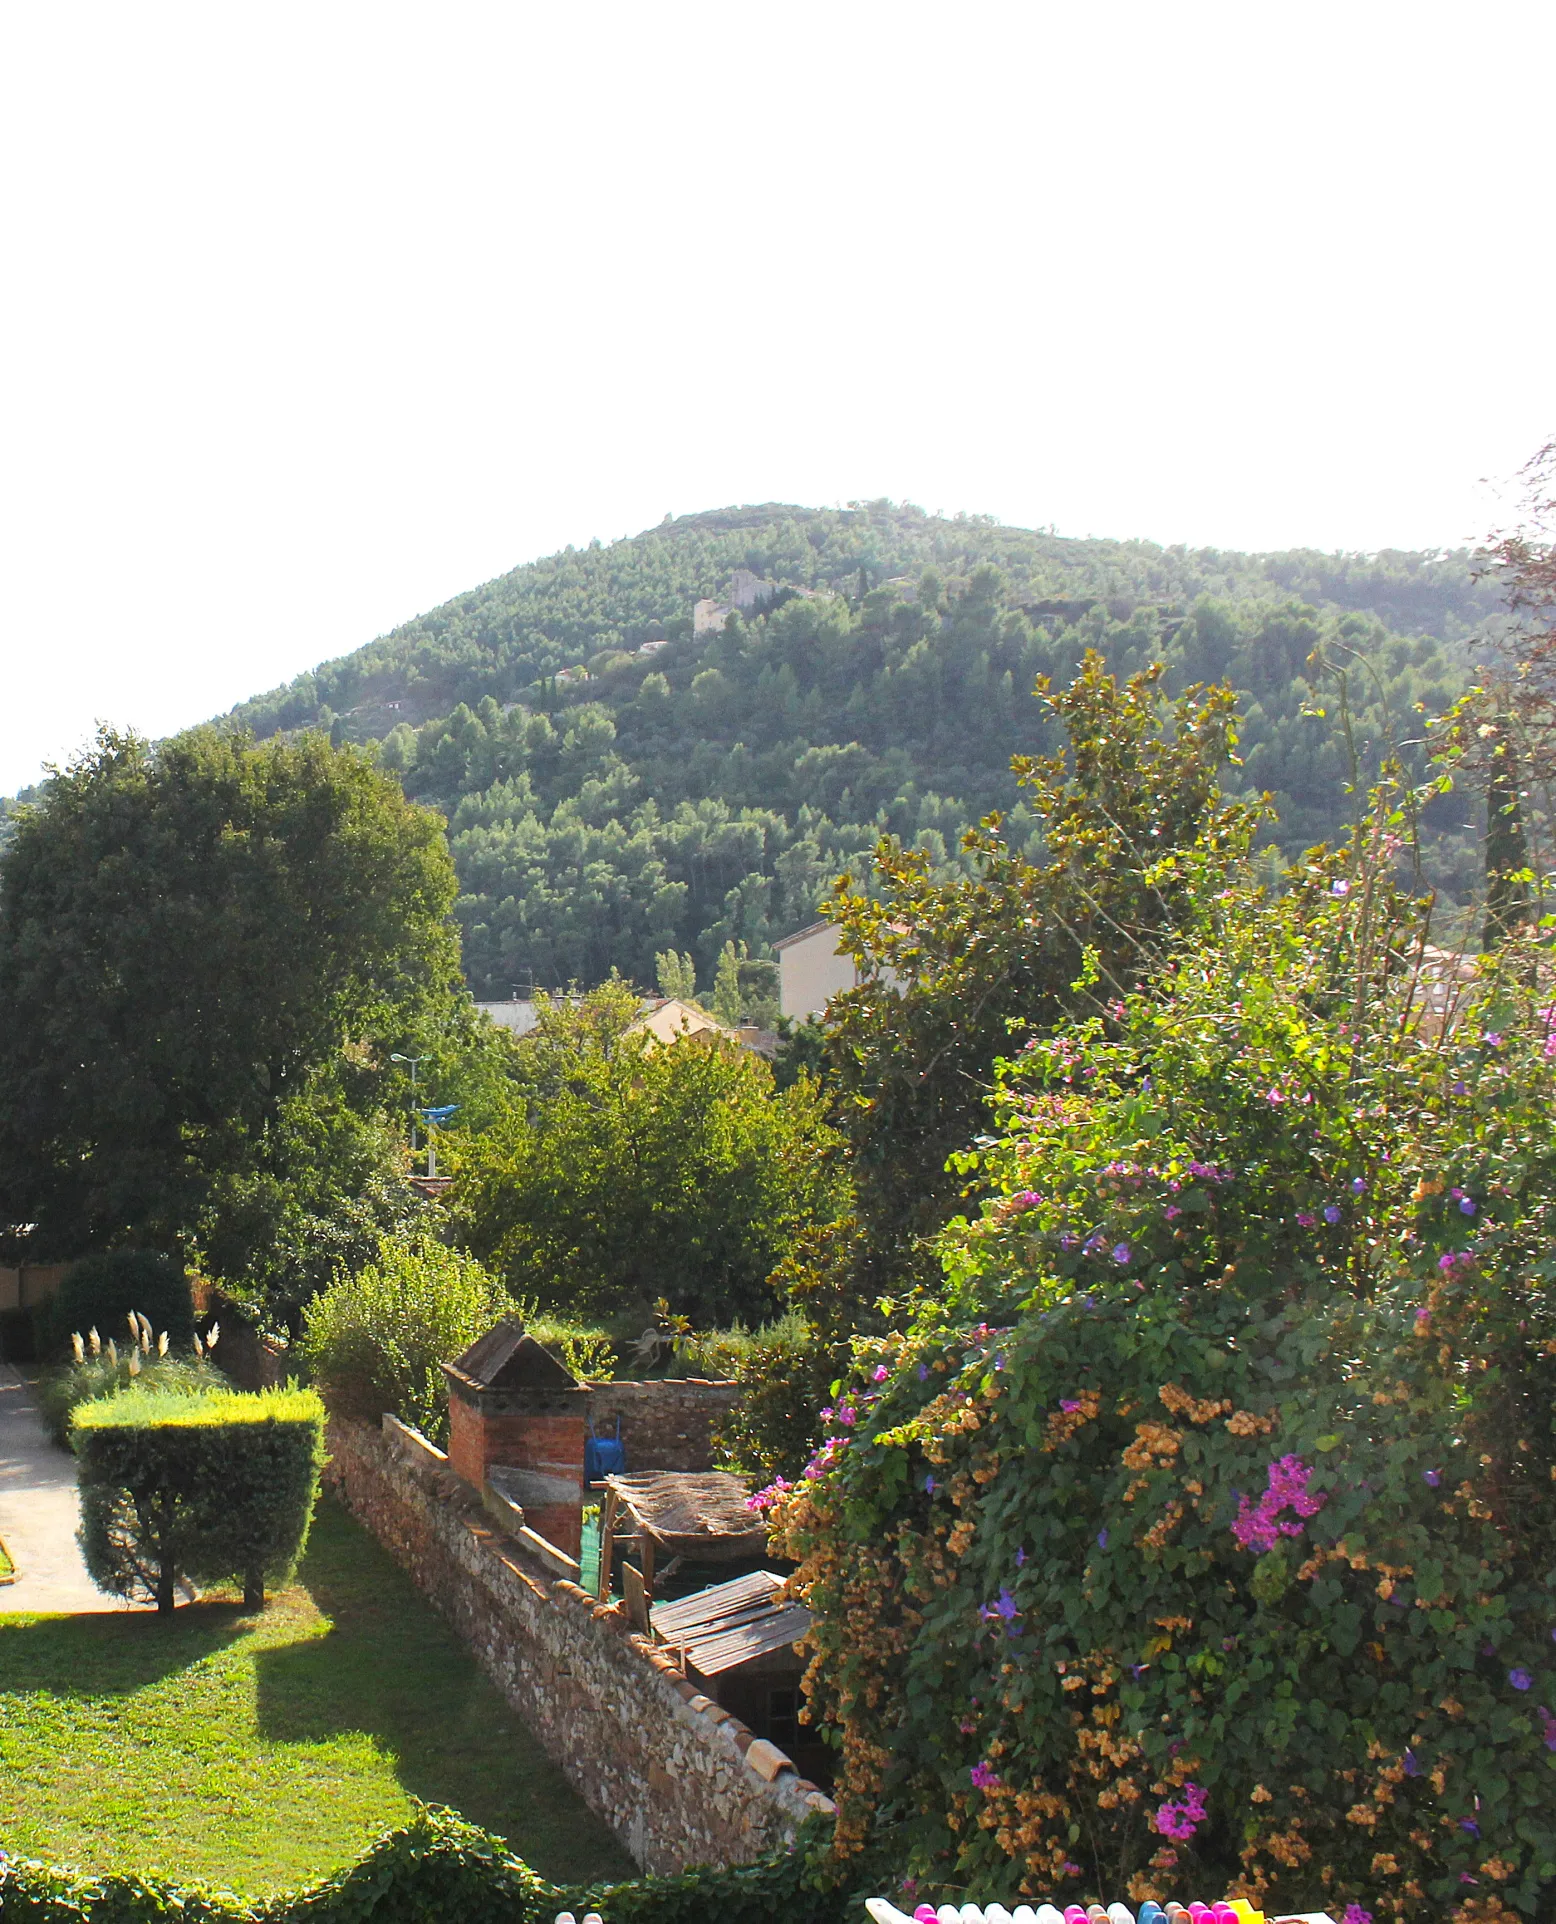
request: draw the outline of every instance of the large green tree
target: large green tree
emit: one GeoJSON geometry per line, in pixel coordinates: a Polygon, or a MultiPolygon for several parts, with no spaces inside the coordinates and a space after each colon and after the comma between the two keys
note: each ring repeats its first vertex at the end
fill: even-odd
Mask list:
{"type": "Polygon", "coordinates": [[[518,1293],[559,1307],[605,1314],[648,1311],[662,1297],[674,1311],[704,1324],[766,1318],[778,1303],[768,1279],[808,1224],[835,1212],[837,1183],[820,1096],[806,1077],[779,1092],[767,1063],[736,1045],[693,1037],[662,1046],[629,1027],[639,1008],[632,992],[613,982],[574,1007],[545,1006],[538,1032],[520,1045],[516,1098],[508,1118],[464,1146],[454,1213],[466,1242],[518,1293]]]}
{"type": "Polygon", "coordinates": [[[7,1226],[36,1225],[29,1241],[63,1253],[118,1240],[189,1249],[198,1235],[229,1243],[223,1266],[237,1274],[275,1226],[262,1207],[247,1243],[222,1212],[223,1196],[247,1203],[301,1181],[303,1211],[329,1216],[330,1198],[311,1177],[337,1164],[347,1189],[362,1188],[364,1159],[381,1166],[373,1119],[397,1093],[391,1053],[453,1018],[458,981],[458,944],[449,916],[456,884],[437,816],[412,804],[364,753],[313,736],[258,745],[238,734],[203,728],[158,746],[108,731],[21,813],[0,867],[0,1088],[0,1215],[7,1226]]]}

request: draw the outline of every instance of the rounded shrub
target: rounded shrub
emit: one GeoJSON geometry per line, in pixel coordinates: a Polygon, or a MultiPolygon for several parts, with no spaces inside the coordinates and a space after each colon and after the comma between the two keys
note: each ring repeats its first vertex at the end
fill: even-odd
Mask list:
{"type": "Polygon", "coordinates": [[[81,1542],[89,1573],[101,1589],[131,1600],[155,1601],[160,1612],[172,1611],[179,1577],[205,1582],[240,1579],[251,1608],[263,1603],[264,1583],[285,1581],[305,1547],[322,1469],[324,1412],[317,1394],[293,1388],[250,1393],[227,1390],[190,1394],[136,1387],[77,1406],[71,1431],[80,1465],[81,1542]]]}
{"type": "Polygon", "coordinates": [[[173,1348],[189,1347],[196,1323],[190,1279],[180,1265],[167,1255],[147,1250],[120,1250],[91,1253],[70,1267],[45,1310],[44,1342],[52,1357],[67,1350],[71,1334],[98,1328],[105,1342],[110,1336],[122,1342],[127,1334],[127,1317],[132,1310],[147,1319],[156,1335],[166,1332],[173,1348]]]}
{"type": "Polygon", "coordinates": [[[384,1239],[376,1261],[355,1274],[340,1277],[309,1306],[301,1352],[332,1413],[374,1425],[389,1412],[440,1445],[447,1435],[447,1387],[439,1365],[457,1358],[514,1307],[509,1296],[478,1261],[427,1236],[384,1239]]]}

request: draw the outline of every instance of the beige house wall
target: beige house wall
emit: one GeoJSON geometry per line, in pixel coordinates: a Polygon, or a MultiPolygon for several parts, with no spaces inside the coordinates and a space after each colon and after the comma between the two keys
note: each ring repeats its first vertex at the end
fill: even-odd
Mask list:
{"type": "Polygon", "coordinates": [[[838,930],[832,923],[820,923],[775,945],[779,959],[781,1012],[786,1018],[801,1020],[820,1013],[833,994],[855,987],[859,978],[853,960],[838,951],[838,930]]]}

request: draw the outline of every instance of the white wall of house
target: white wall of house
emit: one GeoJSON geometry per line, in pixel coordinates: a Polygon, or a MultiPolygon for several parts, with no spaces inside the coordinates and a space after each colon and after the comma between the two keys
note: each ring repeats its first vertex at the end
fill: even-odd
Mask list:
{"type": "Polygon", "coordinates": [[[801,1021],[822,1011],[832,994],[857,986],[858,976],[853,960],[838,951],[838,930],[833,923],[820,922],[774,944],[779,963],[781,1012],[785,1017],[801,1021]]]}

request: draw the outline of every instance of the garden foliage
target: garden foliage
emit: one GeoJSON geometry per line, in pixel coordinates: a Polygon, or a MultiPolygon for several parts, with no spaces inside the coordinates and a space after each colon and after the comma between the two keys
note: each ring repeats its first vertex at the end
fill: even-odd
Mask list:
{"type": "Polygon", "coordinates": [[[1208,869],[1196,928],[1145,988],[1031,1046],[1006,1070],[1000,1133],[970,1167],[988,1200],[943,1236],[944,1280],[905,1332],[863,1346],[855,1384],[827,1413],[830,1433],[798,1487],[775,1493],[780,1532],[816,1615],[809,1701],[840,1745],[840,1849],[878,1844],[898,1868],[954,1889],[1160,1894],[1234,1886],[1281,1907],[1482,1918],[1547,1915],[1556,1887],[1556,1255],[1556,1030],[1543,961],[1505,949],[1468,990],[1385,879],[1397,820],[1346,853],[1304,864],[1274,903],[1208,869]]]}
{"type": "Polygon", "coordinates": [[[251,1608],[263,1604],[264,1582],[278,1583],[288,1577],[306,1543],[323,1461],[323,1408],[315,1393],[294,1388],[249,1394],[230,1390],[191,1395],[135,1388],[77,1407],[71,1432],[78,1458],[82,1516],[80,1537],[89,1572],[99,1588],[131,1600],[156,1601],[159,1611],[171,1611],[179,1577],[203,1583],[240,1579],[251,1608]]]}
{"type": "Polygon", "coordinates": [[[696,1038],[662,1046],[629,1028],[640,1006],[625,984],[609,983],[574,1006],[543,1004],[539,1028],[517,1046],[516,1101],[488,1134],[461,1147],[453,1211],[460,1236],[517,1294],[562,1311],[609,1314],[636,1305],[647,1322],[658,1299],[702,1326],[765,1320],[777,1306],[768,1278],[807,1224],[834,1211],[838,1176],[827,1154],[833,1139],[814,1083],[803,1077],[780,1091],[766,1062],[738,1046],[696,1038]]]}
{"type": "Polygon", "coordinates": [[[301,1354],[332,1412],[376,1426],[384,1413],[391,1413],[441,1446],[448,1430],[447,1387],[439,1365],[458,1357],[512,1309],[512,1301],[476,1259],[426,1236],[384,1239],[375,1260],[354,1275],[342,1275],[309,1305],[301,1354]]]}

